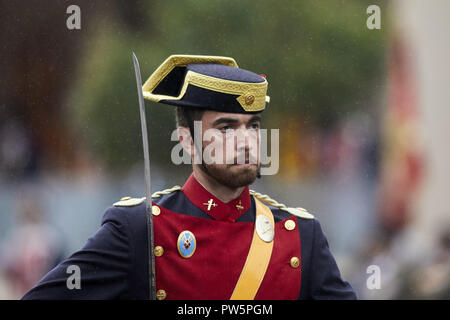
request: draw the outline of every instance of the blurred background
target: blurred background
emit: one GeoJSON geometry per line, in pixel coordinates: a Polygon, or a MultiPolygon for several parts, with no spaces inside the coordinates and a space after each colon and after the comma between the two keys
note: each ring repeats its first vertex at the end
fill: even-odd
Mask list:
{"type": "MultiPolygon", "coordinates": [[[[280,168],[278,174],[261,178],[251,187],[289,206],[306,208],[320,220],[342,273],[362,299],[450,299],[450,214],[448,195],[450,188],[449,108],[450,92],[449,0],[345,1],[341,0],[305,1],[137,1],[36,1],[17,2],[0,0],[0,299],[15,299],[20,297],[57,263],[79,249],[98,228],[105,210],[123,196],[145,196],[144,170],[137,95],[131,52],[139,57],[143,81],[171,54],[198,54],[231,56],[244,68],[267,76],[271,104],[264,113],[263,128],[280,128],[280,168]],[[69,30],[66,23],[71,14],[65,11],[73,3],[81,9],[81,29],[69,30]],[[374,4],[381,8],[381,29],[369,30],[367,7],[374,4]],[[369,284],[372,275],[370,265],[380,269],[380,285],[375,288],[369,284]]],[[[176,143],[169,140],[175,125],[173,108],[146,101],[152,169],[152,192],[184,183],[191,170],[189,165],[176,166],[171,162],[170,151],[176,143]]]]}

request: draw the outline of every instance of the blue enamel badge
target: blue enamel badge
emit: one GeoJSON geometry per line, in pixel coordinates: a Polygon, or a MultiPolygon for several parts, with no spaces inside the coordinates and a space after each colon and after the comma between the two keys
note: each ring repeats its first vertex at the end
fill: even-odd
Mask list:
{"type": "Polygon", "coordinates": [[[191,257],[194,253],[196,248],[196,241],[195,237],[193,233],[187,230],[181,232],[178,238],[177,243],[177,248],[179,253],[183,258],[187,258],[191,257]]]}

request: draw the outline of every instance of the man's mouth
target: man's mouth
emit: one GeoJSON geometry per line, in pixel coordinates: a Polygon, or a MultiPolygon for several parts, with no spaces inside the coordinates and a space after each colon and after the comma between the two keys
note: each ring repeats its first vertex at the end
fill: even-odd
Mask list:
{"type": "Polygon", "coordinates": [[[249,158],[246,158],[244,162],[240,161],[242,163],[239,163],[236,159],[234,162],[232,165],[232,166],[245,167],[256,166],[256,161],[252,161],[252,163],[249,158]]]}

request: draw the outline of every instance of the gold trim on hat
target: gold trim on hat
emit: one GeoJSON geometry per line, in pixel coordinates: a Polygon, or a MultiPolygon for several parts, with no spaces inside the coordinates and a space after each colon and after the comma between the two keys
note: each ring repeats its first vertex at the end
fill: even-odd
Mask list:
{"type": "Polygon", "coordinates": [[[214,56],[192,55],[171,55],[158,67],[143,85],[143,91],[152,92],[156,87],[175,67],[180,66],[185,66],[191,63],[213,63],[226,65],[234,67],[239,67],[234,59],[230,57],[214,56]]]}
{"type": "Polygon", "coordinates": [[[267,80],[259,83],[252,83],[228,80],[200,74],[190,70],[186,74],[182,88],[178,96],[173,96],[154,94],[146,90],[144,84],[143,91],[144,98],[156,102],[163,100],[181,100],[185,93],[189,84],[206,89],[218,92],[229,94],[238,95],[236,99],[245,111],[259,111],[264,109],[268,98],[266,95],[268,85],[267,80]],[[250,100],[249,97],[253,97],[250,100]]]}

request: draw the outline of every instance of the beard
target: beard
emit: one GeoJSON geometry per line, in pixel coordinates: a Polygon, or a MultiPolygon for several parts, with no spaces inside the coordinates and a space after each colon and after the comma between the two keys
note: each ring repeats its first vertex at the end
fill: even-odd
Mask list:
{"type": "Polygon", "coordinates": [[[234,189],[241,187],[247,186],[253,183],[257,179],[255,178],[260,178],[260,165],[256,164],[248,166],[241,167],[237,165],[226,165],[208,164],[204,163],[203,165],[200,165],[201,170],[213,178],[218,182],[223,185],[229,188],[234,189]]]}
{"type": "MultiPolygon", "coordinates": [[[[246,150],[243,159],[247,159],[243,162],[250,165],[237,165],[243,163],[237,161],[238,157],[234,158],[233,164],[226,164],[208,163],[202,159],[201,164],[194,164],[200,167],[201,170],[221,184],[231,189],[247,186],[253,183],[257,178],[261,178],[260,169],[260,163],[255,154],[246,150]]],[[[205,145],[203,145],[201,154],[204,155],[204,151],[205,145]]],[[[198,145],[194,145],[197,151],[199,149],[198,145]]]]}

